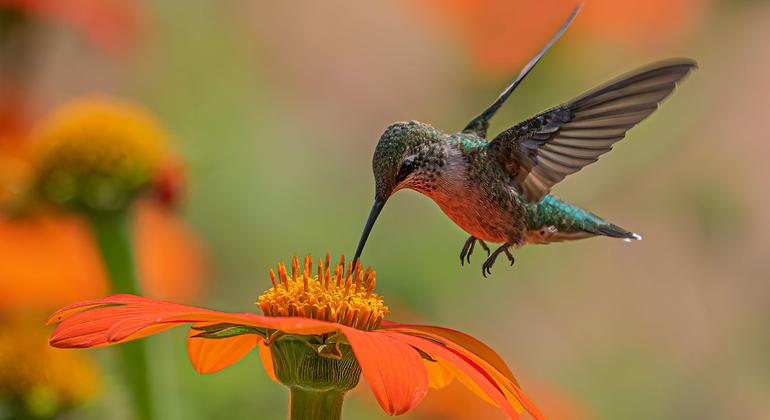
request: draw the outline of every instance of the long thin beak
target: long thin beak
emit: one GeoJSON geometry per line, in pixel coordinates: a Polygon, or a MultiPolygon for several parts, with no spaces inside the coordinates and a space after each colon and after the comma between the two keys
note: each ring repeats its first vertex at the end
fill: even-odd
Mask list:
{"type": "Polygon", "coordinates": [[[363,250],[365,244],[371,231],[373,226],[385,203],[385,200],[376,199],[373,205],[371,210],[367,221],[361,236],[358,246],[356,250],[354,259],[352,260],[354,264],[358,261],[363,250]]]}

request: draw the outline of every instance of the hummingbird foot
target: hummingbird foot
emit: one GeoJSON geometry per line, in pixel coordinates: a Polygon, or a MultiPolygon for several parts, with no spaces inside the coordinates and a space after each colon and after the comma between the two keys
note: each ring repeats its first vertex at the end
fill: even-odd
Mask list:
{"type": "Polygon", "coordinates": [[[466,241],[461,251],[460,256],[461,266],[467,261],[470,265],[470,258],[473,251],[475,247],[475,243],[478,241],[483,249],[487,252],[487,255],[490,255],[490,249],[484,241],[473,236],[470,236],[466,241]]]}
{"type": "Polygon", "coordinates": [[[494,251],[491,254],[484,263],[482,267],[482,275],[486,278],[488,274],[491,274],[491,268],[494,264],[499,254],[504,253],[510,262],[511,267],[514,264],[515,260],[509,249],[511,245],[509,243],[505,243],[494,251]]]}

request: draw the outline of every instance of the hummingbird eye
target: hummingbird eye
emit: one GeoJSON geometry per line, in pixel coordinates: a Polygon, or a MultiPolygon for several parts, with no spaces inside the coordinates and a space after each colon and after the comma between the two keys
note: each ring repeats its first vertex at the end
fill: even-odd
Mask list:
{"type": "Polygon", "coordinates": [[[401,182],[413,171],[415,167],[415,163],[416,155],[410,155],[403,161],[399,169],[397,177],[397,182],[401,182]]]}

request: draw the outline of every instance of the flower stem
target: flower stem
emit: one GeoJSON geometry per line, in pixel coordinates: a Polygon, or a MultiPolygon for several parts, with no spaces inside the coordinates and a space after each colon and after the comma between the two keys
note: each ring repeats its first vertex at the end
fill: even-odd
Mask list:
{"type": "MultiPolygon", "coordinates": [[[[138,288],[136,271],[131,234],[131,218],[128,210],[108,213],[90,214],[89,219],[100,253],[108,275],[113,293],[123,293],[138,294],[138,288]]],[[[132,341],[121,345],[118,349],[124,374],[132,395],[137,420],[152,420],[152,408],[145,343],[141,341],[132,341]]]]}
{"type": "Polygon", "coordinates": [[[290,420],[339,420],[341,417],[342,408],[345,392],[337,390],[321,391],[304,389],[297,387],[290,387],[290,420]]]}

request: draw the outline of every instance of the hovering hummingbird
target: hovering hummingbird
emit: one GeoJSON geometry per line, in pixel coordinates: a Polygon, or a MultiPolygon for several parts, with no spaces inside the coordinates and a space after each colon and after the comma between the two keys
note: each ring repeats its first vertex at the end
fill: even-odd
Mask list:
{"type": "Polygon", "coordinates": [[[568,102],[543,112],[500,133],[490,141],[486,139],[490,119],[553,44],[559,39],[581,9],[579,4],[554,37],[523,69],[517,77],[488,108],[471,120],[461,132],[449,134],[424,123],[415,121],[394,123],[387,128],[380,138],[373,155],[373,168],[376,184],[375,200],[355,253],[354,261],[358,260],[371,230],[387,199],[396,191],[407,188],[417,191],[433,199],[447,216],[470,235],[460,253],[461,264],[469,262],[477,241],[489,255],[482,267],[482,274],[486,277],[499,254],[504,253],[513,266],[514,259],[509,248],[602,236],[640,241],[641,236],[609,222],[594,214],[549,194],[552,187],[569,175],[594,162],[625,136],[626,132],[651,114],[689,72],[698,66],[692,59],[672,59],[656,63],[628,74],[588,92],[568,102]],[[503,243],[491,254],[486,242],[503,243]]]}

